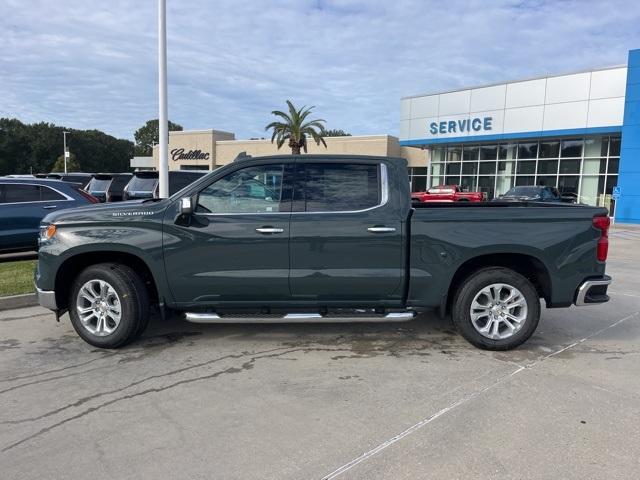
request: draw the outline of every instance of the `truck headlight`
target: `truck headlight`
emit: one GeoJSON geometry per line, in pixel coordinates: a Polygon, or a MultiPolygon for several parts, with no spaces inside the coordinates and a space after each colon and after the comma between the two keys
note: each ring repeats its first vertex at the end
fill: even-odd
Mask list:
{"type": "Polygon", "coordinates": [[[47,225],[41,225],[40,228],[40,232],[39,239],[41,243],[49,240],[55,235],[57,228],[55,224],[51,224],[47,225]]]}

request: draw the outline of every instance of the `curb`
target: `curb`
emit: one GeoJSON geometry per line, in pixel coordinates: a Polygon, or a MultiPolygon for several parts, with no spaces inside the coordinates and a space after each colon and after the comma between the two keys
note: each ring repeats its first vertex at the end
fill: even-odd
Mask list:
{"type": "Polygon", "coordinates": [[[28,294],[16,295],[4,297],[0,297],[0,311],[5,310],[21,308],[29,307],[38,305],[38,302],[36,293],[32,293],[28,294]]]}

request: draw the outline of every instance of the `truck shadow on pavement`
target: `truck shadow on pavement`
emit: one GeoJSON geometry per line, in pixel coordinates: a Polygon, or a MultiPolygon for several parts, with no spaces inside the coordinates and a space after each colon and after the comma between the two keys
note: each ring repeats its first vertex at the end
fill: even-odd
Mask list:
{"type": "MultiPolygon", "coordinates": [[[[335,360],[351,358],[368,358],[376,356],[419,356],[426,357],[436,354],[445,355],[453,359],[472,352],[519,365],[525,365],[549,355],[613,322],[607,317],[595,315],[592,321],[584,321],[574,309],[569,317],[566,310],[563,317],[558,320],[559,311],[545,310],[537,332],[528,342],[511,351],[493,352],[480,350],[467,343],[457,332],[449,317],[441,318],[434,313],[423,313],[410,322],[360,323],[351,323],[231,324],[190,324],[180,316],[172,316],[163,321],[157,319],[151,322],[143,337],[121,351],[145,349],[155,350],[173,345],[181,345],[187,347],[210,347],[214,349],[223,344],[225,348],[238,349],[262,348],[266,345],[279,345],[285,347],[323,349],[336,352],[331,358],[335,360]]],[[[621,354],[612,350],[611,354],[621,354]]]]}

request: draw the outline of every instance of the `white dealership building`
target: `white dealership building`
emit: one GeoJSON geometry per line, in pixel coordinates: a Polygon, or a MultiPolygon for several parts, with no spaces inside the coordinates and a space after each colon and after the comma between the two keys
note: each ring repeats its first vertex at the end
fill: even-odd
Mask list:
{"type": "Polygon", "coordinates": [[[403,98],[401,102],[400,145],[428,150],[429,166],[411,169],[413,189],[418,190],[438,184],[456,184],[472,190],[482,190],[490,198],[503,194],[514,185],[547,185],[556,187],[564,194],[585,203],[612,207],[613,193],[621,193],[615,217],[627,221],[640,221],[640,170],[637,156],[640,137],[640,120],[638,104],[640,87],[640,49],[629,52],[629,64],[568,74],[547,76],[403,98]]]}

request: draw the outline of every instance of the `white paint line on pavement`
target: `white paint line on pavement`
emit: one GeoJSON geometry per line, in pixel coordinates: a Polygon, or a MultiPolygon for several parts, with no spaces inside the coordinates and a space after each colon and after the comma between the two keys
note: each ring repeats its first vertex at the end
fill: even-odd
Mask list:
{"type": "Polygon", "coordinates": [[[372,457],[407,436],[422,428],[443,415],[501,384],[523,371],[532,368],[548,359],[574,347],[630,319],[638,316],[640,312],[635,312],[583,338],[547,355],[525,367],[520,367],[510,373],[499,378],[496,382],[460,399],[430,416],[424,419],[368,451],[348,462],[322,478],[322,480],[331,480],[341,475],[362,462],[372,457]]]}
{"type": "Polygon", "coordinates": [[[632,297],[636,298],[640,298],[640,295],[633,294],[629,293],[621,292],[617,292],[613,291],[615,292],[608,292],[614,295],[620,295],[632,297]]]}

